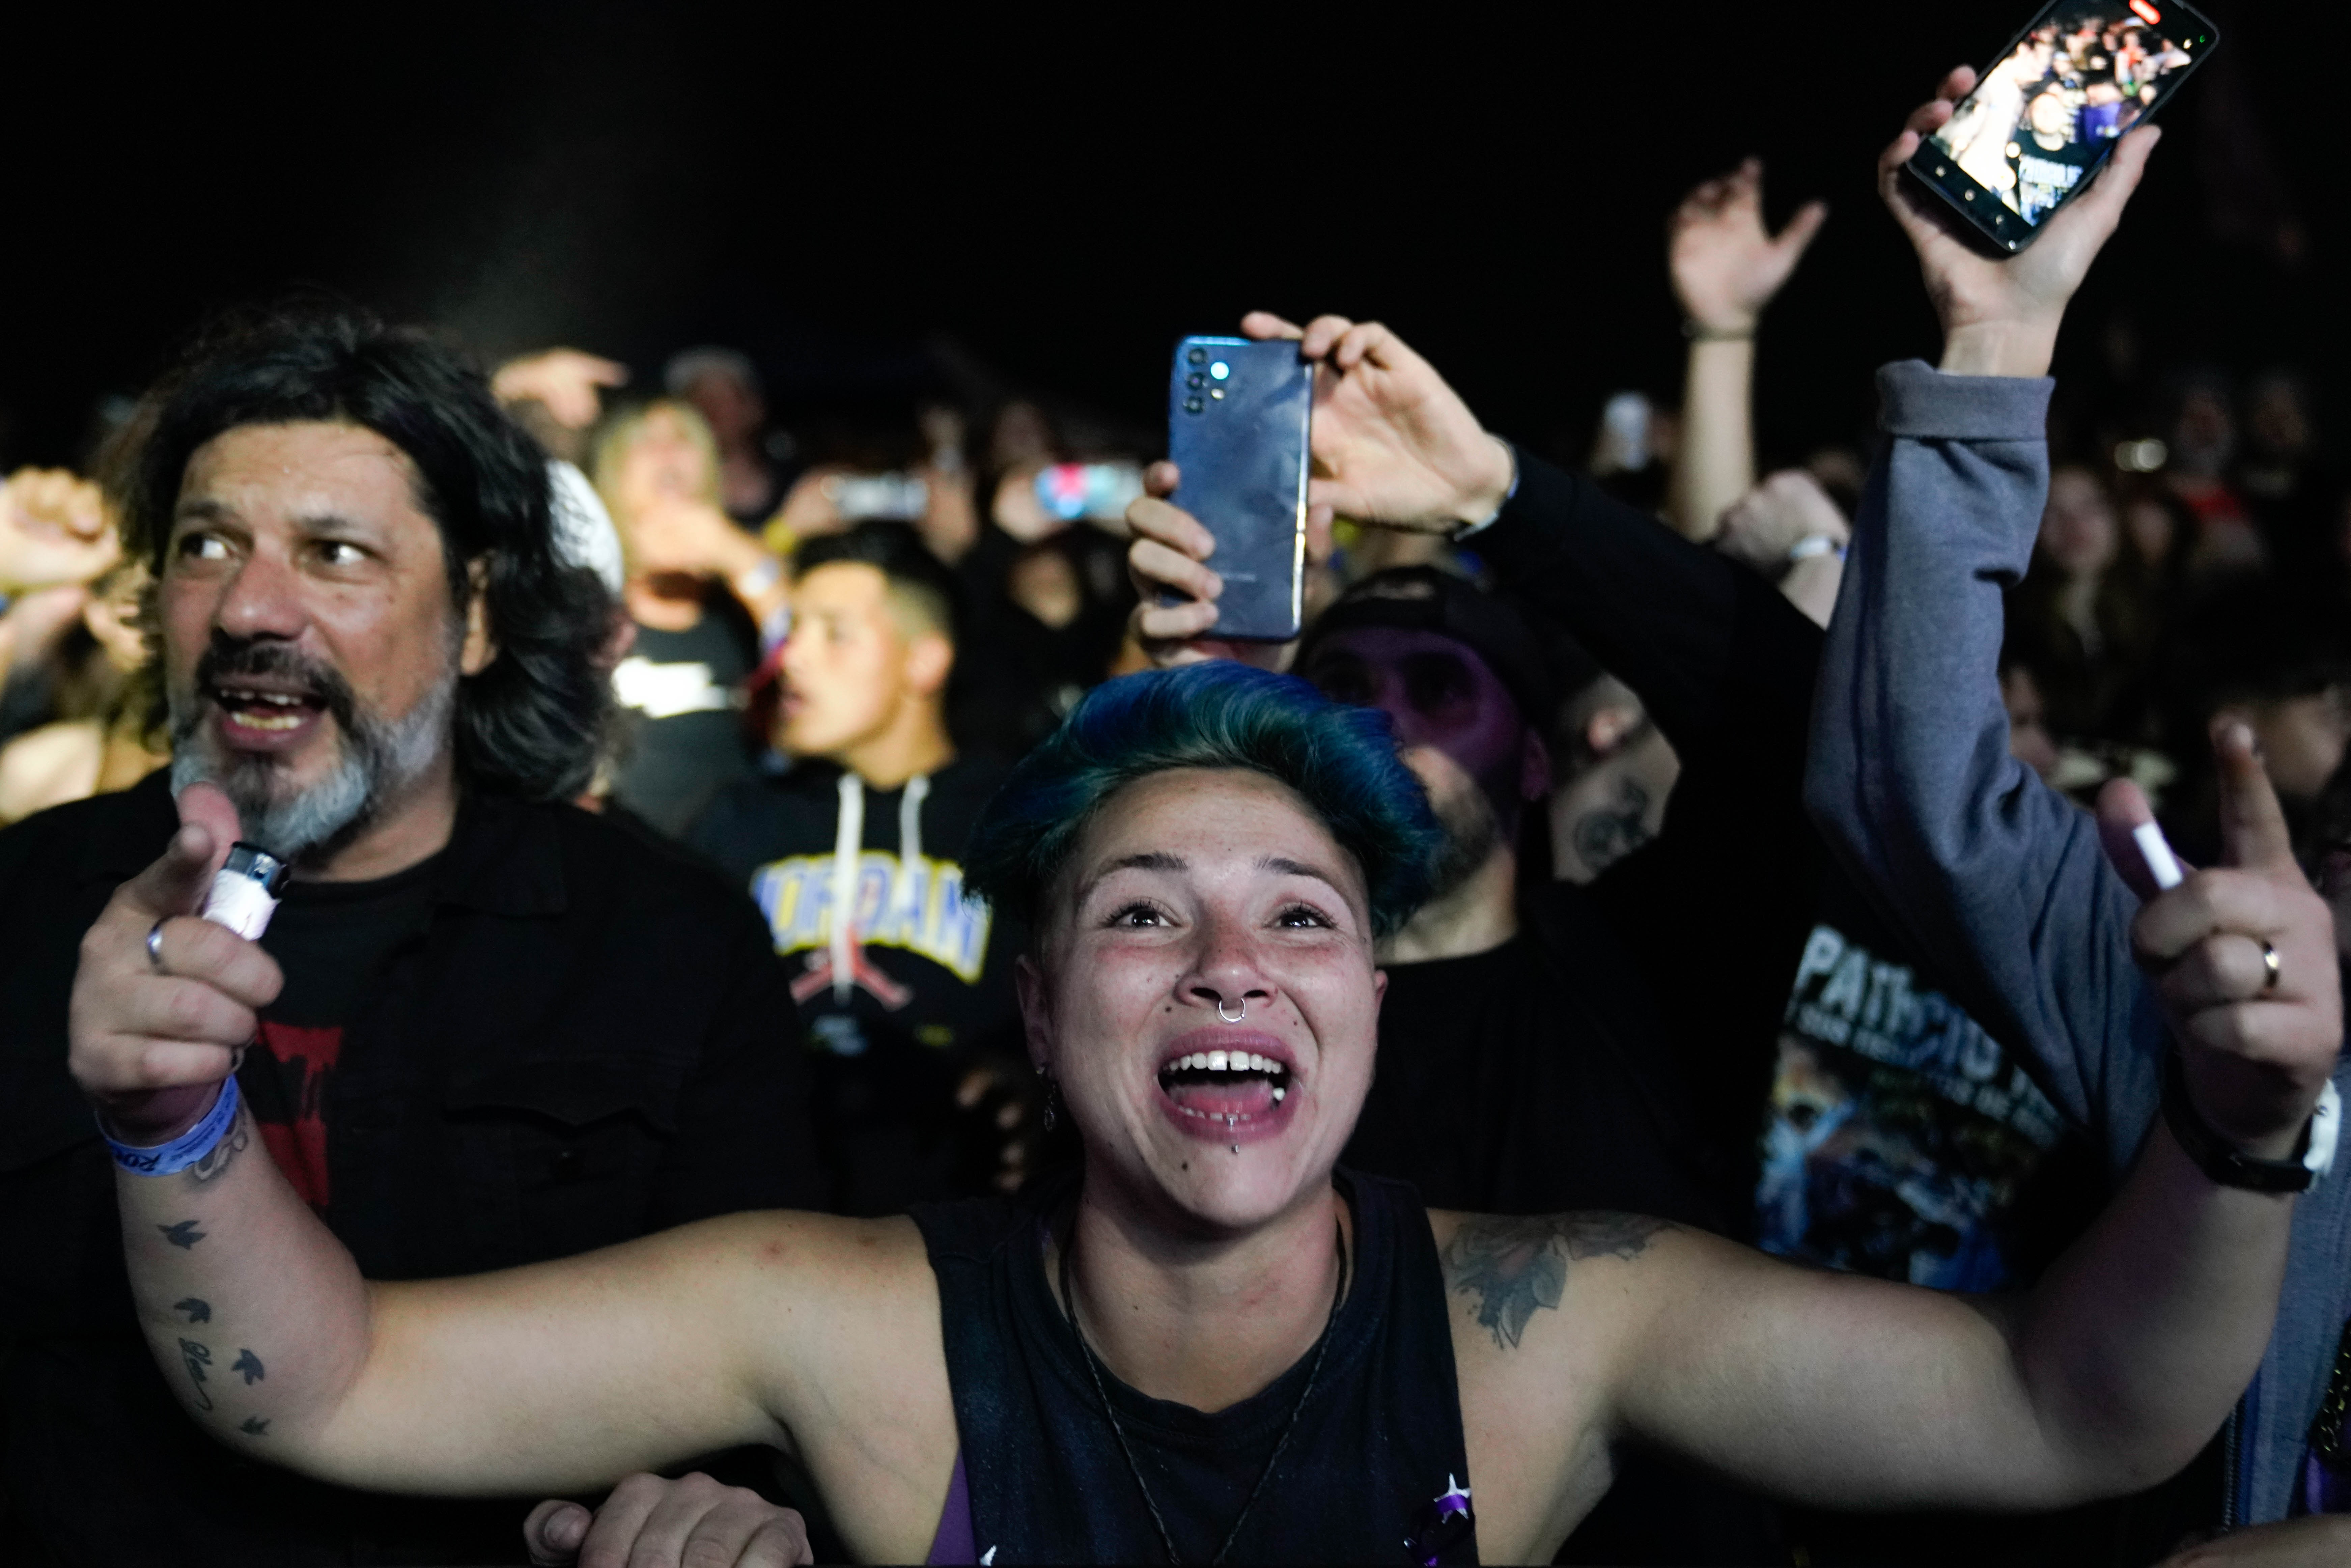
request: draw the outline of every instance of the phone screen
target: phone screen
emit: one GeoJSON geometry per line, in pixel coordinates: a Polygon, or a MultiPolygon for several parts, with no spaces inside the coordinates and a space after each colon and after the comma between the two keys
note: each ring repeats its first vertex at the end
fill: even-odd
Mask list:
{"type": "Polygon", "coordinates": [[[1976,89],[1910,161],[1912,171],[2005,249],[2022,249],[2043,221],[2086,184],[2121,136],[2156,110],[2218,40],[2209,21],[2175,0],[2059,0],[2046,8],[1983,75],[1976,89]]]}

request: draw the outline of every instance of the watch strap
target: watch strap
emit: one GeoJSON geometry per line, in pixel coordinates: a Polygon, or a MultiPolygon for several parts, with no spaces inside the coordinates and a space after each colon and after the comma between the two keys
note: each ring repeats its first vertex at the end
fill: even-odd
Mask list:
{"type": "Polygon", "coordinates": [[[2221,1186],[2270,1194],[2299,1193],[2308,1189],[2317,1175],[2304,1161],[2311,1139],[2311,1126],[2306,1122],[2293,1157],[2285,1160],[2270,1160],[2249,1155],[2226,1140],[2205,1122],[2189,1099],[2179,1054],[2175,1051],[2167,1060],[2160,1105],[2163,1118],[2186,1154],[2209,1178],[2221,1186]]]}

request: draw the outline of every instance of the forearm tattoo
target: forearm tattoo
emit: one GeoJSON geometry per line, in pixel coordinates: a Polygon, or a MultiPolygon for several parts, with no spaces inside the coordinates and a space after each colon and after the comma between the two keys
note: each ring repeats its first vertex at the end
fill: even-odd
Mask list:
{"type": "Polygon", "coordinates": [[[205,1155],[184,1169],[184,1176],[191,1186],[202,1186],[216,1179],[225,1173],[251,1142],[251,1119],[249,1110],[241,1101],[229,1132],[205,1155]]]}
{"type": "Polygon", "coordinates": [[[183,1249],[192,1249],[196,1243],[205,1239],[206,1234],[198,1229],[199,1221],[193,1218],[156,1227],[169,1243],[183,1249]]]}
{"type": "Polygon", "coordinates": [[[1499,1348],[1516,1348],[1535,1311],[1558,1308],[1562,1298],[1570,1261],[1606,1256],[1629,1260],[1643,1252],[1655,1234],[1671,1228],[1667,1222],[1645,1216],[1611,1212],[1582,1212],[1524,1218],[1479,1216],[1464,1218],[1444,1253],[1443,1266],[1449,1289],[1476,1298],[1478,1323],[1490,1332],[1499,1348]]]}
{"type": "Polygon", "coordinates": [[[201,1299],[190,1297],[174,1303],[172,1310],[184,1313],[192,1325],[210,1322],[211,1310],[208,1302],[201,1299]]]}
{"type": "Polygon", "coordinates": [[[1572,831],[1572,840],[1580,857],[1595,874],[1647,843],[1651,836],[1646,821],[1650,800],[1649,791],[1635,779],[1622,779],[1617,805],[1597,807],[1577,820],[1572,831]]]}
{"type": "Polygon", "coordinates": [[[268,1434],[269,1419],[256,1416],[248,1418],[239,1426],[238,1430],[246,1435],[254,1437],[263,1437],[268,1434]]]}
{"type": "Polygon", "coordinates": [[[212,1360],[212,1354],[208,1347],[200,1343],[182,1337],[178,1342],[185,1369],[193,1385],[196,1408],[207,1412],[214,1408],[213,1401],[204,1386],[207,1380],[207,1371],[212,1360]]]}
{"type": "Polygon", "coordinates": [[[231,1365],[230,1370],[242,1375],[246,1385],[264,1379],[266,1375],[260,1359],[249,1349],[241,1349],[238,1359],[231,1365]]]}

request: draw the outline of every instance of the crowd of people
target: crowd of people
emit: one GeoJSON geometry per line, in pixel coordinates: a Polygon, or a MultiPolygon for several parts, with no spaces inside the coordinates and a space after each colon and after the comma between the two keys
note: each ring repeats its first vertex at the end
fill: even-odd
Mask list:
{"type": "Polygon", "coordinates": [[[1946,329],[1943,362],[1883,369],[1877,444],[1760,472],[1752,408],[1759,323],[1826,219],[1814,204],[1772,232],[1753,162],[1688,193],[1666,256],[1688,343],[1680,405],[1614,398],[1582,473],[1486,430],[1432,365],[1382,326],[1249,316],[1316,370],[1303,636],[1289,644],[1218,638],[1216,533],[1153,453],[1072,446],[1037,403],[908,408],[903,426],[818,443],[778,440],[750,358],[692,347],[653,375],[564,346],[477,369],[441,340],[337,303],[276,305],[209,323],[78,473],[20,469],[0,492],[0,1190],[12,1243],[0,1256],[0,1530],[36,1563],[1388,1560],[1701,1563],[2314,1563],[2351,1559],[2351,1249],[2333,1155],[2341,1014],[2335,915],[2351,888],[2351,507],[2293,373],[2232,385],[2194,366],[2050,411],[2057,323],[2129,200],[2158,133],[2131,124],[2164,69],[2123,12],[2032,37],[1969,110],[1964,69],[1912,118],[1878,171],[1946,329]],[[1900,169],[1925,136],[2001,152],[1988,186],[2038,200],[2022,137],[2118,140],[2108,172],[2013,259],[1990,259],[1937,224],[1900,169]],[[234,842],[291,865],[265,931],[198,918],[234,842]],[[2192,869],[2161,874],[2149,823],[2192,869]]]}

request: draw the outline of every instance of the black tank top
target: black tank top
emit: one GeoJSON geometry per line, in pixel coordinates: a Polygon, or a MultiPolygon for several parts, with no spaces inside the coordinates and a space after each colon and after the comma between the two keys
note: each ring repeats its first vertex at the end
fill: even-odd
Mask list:
{"type": "MultiPolygon", "coordinates": [[[[1426,1209],[1407,1184],[1343,1172],[1336,1178],[1354,1210],[1354,1281],[1332,1326],[1328,1352],[1290,1438],[1230,1551],[1234,1562],[1476,1563],[1474,1526],[1465,1509],[1469,1484],[1445,1289],[1426,1209]]],[[[1044,1271],[1047,1218],[1069,1195],[1066,1182],[1020,1203],[983,1199],[914,1208],[939,1284],[946,1349],[977,1562],[991,1563],[1165,1562],[1166,1552],[1044,1271]]],[[[1226,1538],[1290,1417],[1314,1359],[1311,1353],[1256,1396],[1214,1416],[1143,1395],[1104,1373],[1104,1384],[1182,1562],[1206,1564],[1226,1538]]]]}

